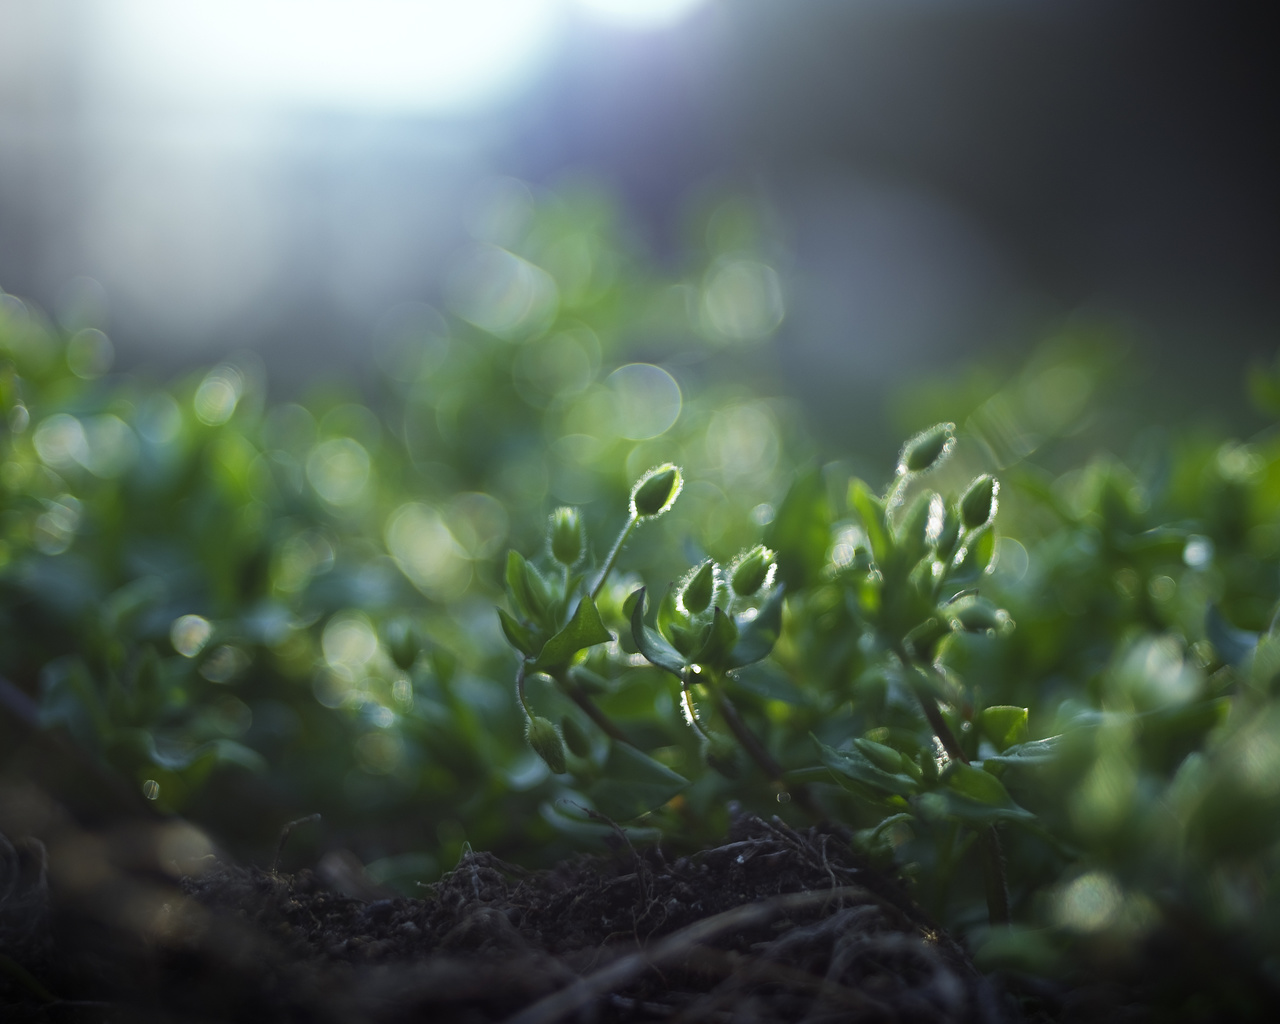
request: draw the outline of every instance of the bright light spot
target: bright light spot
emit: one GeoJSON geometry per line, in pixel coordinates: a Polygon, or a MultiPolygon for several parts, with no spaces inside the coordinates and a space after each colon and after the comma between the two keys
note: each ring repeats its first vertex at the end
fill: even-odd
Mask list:
{"type": "Polygon", "coordinates": [[[772,472],[780,454],[780,442],[772,414],[761,403],[745,403],[724,408],[716,412],[707,428],[705,443],[710,462],[719,469],[725,480],[730,482],[749,477],[764,477],[772,472]]]}
{"type": "Polygon", "coordinates": [[[561,0],[365,0],[359,5],[339,0],[119,0],[103,7],[108,34],[102,45],[135,84],[164,96],[178,95],[220,103],[349,110],[432,111],[460,110],[500,98],[526,81],[548,53],[558,24],[561,0]]]}
{"type": "Polygon", "coordinates": [[[1177,585],[1173,579],[1166,575],[1159,575],[1152,578],[1148,584],[1148,591],[1153,600],[1163,603],[1172,599],[1176,593],[1177,585]]]}
{"type": "Polygon", "coordinates": [[[401,570],[415,585],[430,597],[446,600],[456,597],[465,590],[471,579],[471,567],[464,551],[435,509],[420,503],[407,503],[396,510],[388,520],[385,535],[387,547],[401,570]]]}
{"type": "Polygon", "coordinates": [[[946,517],[946,505],[940,494],[935,493],[930,500],[928,515],[925,533],[927,542],[934,545],[941,535],[946,517]]]}
{"type": "Polygon", "coordinates": [[[651,439],[664,433],[677,421],[682,405],[682,395],[679,385],[671,375],[661,368],[647,363],[633,363],[622,366],[609,375],[605,383],[614,392],[617,430],[621,436],[633,440],[651,439]]]}
{"type": "Polygon", "coordinates": [[[555,282],[545,271],[505,249],[487,245],[473,247],[459,257],[446,287],[451,307],[459,316],[486,331],[507,338],[536,335],[549,326],[557,310],[559,298],[555,282]]]}
{"type": "Polygon", "coordinates": [[[580,4],[589,12],[598,18],[636,29],[655,29],[670,26],[687,16],[701,4],[704,0],[579,0],[580,4]]]}
{"type": "Polygon", "coordinates": [[[112,478],[120,475],[131,466],[137,456],[137,439],[132,429],[115,415],[105,414],[89,419],[85,425],[90,457],[86,467],[95,475],[101,478],[112,478]]]}
{"type": "Polygon", "coordinates": [[[194,399],[194,410],[198,419],[207,425],[215,426],[226,422],[233,414],[243,392],[244,378],[240,371],[232,366],[222,365],[209,372],[197,389],[194,399]]]}
{"type": "Polygon", "coordinates": [[[712,333],[731,340],[756,340],[765,338],[780,325],[785,311],[780,281],[775,271],[765,264],[744,260],[734,260],[718,265],[709,272],[702,293],[702,310],[705,324],[712,333]]]}
{"type": "Polygon", "coordinates": [[[1143,638],[1134,642],[1120,659],[1109,683],[1110,692],[1126,696],[1137,709],[1142,711],[1190,702],[1199,695],[1203,686],[1202,673],[1194,662],[1186,659],[1179,639],[1169,636],[1143,638]]]}
{"type": "Polygon", "coordinates": [[[1014,538],[1002,536],[997,539],[996,560],[996,575],[1002,580],[1009,583],[1021,582],[1029,569],[1029,555],[1024,546],[1014,538]]]}
{"type": "Polygon", "coordinates": [[[451,500],[446,514],[449,530],[470,558],[478,560],[488,559],[500,553],[507,536],[509,521],[505,506],[490,495],[478,492],[459,494],[451,500]]]}
{"type": "Polygon", "coordinates": [[[370,459],[364,447],[351,438],[336,438],[316,445],[307,458],[306,467],[307,478],[315,490],[325,501],[338,506],[352,505],[360,498],[369,479],[371,471],[370,459]]]}
{"type": "Polygon", "coordinates": [[[1072,881],[1058,896],[1055,917],[1060,925],[1079,931],[1090,932],[1102,930],[1112,923],[1122,907],[1123,893],[1114,879],[1103,872],[1089,872],[1072,881]]]}
{"type": "Polygon", "coordinates": [[[772,522],[775,516],[775,509],[770,503],[761,503],[754,507],[751,512],[750,517],[753,523],[760,526],[767,525],[772,522]]]}
{"type": "Polygon", "coordinates": [[[84,430],[79,420],[69,414],[58,413],[41,421],[34,433],[33,442],[40,459],[55,470],[65,470],[77,465],[85,465],[89,460],[89,446],[84,430]]]}
{"type": "Polygon", "coordinates": [[[159,392],[148,398],[142,406],[137,416],[137,428],[145,440],[158,445],[167,444],[176,439],[182,424],[181,410],[177,402],[167,393],[159,392]]]}
{"type": "Polygon", "coordinates": [[[1204,569],[1211,563],[1214,553],[1214,545],[1210,538],[1199,535],[1192,535],[1188,539],[1183,552],[1183,560],[1188,567],[1195,569],[1204,569]]]}
{"type": "Polygon", "coordinates": [[[66,356],[68,366],[77,377],[88,380],[95,379],[106,373],[110,368],[114,359],[114,349],[106,334],[97,328],[88,328],[77,332],[68,341],[66,356]]]}
{"type": "Polygon", "coordinates": [[[80,523],[81,517],[81,503],[71,495],[63,494],[55,501],[45,500],[46,511],[36,519],[33,539],[38,550],[47,555],[59,555],[70,547],[80,523]]]}
{"type": "Polygon", "coordinates": [[[219,684],[229,683],[249,665],[248,656],[238,648],[230,645],[221,645],[213,651],[201,665],[199,670],[201,675],[211,682],[219,684]]]}
{"type": "Polygon", "coordinates": [[[301,591],[314,576],[323,574],[332,568],[335,558],[333,547],[325,537],[313,531],[291,536],[282,544],[279,552],[274,581],[277,587],[287,592],[301,591]]]}
{"type": "Polygon", "coordinates": [[[199,654],[212,636],[213,628],[208,620],[198,615],[188,614],[180,617],[171,624],[170,638],[175,651],[187,658],[193,658],[199,654]]]}
{"type": "Polygon", "coordinates": [[[321,645],[327,664],[337,673],[351,677],[358,675],[377,652],[378,644],[375,632],[367,617],[358,612],[348,612],[333,616],[326,625],[322,634],[321,645]]]}

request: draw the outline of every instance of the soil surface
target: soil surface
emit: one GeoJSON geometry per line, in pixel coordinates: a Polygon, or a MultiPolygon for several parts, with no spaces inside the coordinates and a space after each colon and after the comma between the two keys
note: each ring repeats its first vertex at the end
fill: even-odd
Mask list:
{"type": "Polygon", "coordinates": [[[10,843],[0,891],[0,1016],[6,1021],[302,1022],[499,1021],[540,1024],[563,1021],[948,1022],[1007,1022],[1017,1019],[1011,1003],[976,971],[961,948],[922,915],[896,883],[855,860],[838,834],[816,828],[797,832],[779,821],[741,818],[725,845],[669,861],[659,847],[634,850],[621,841],[613,857],[585,858],[534,874],[481,854],[467,854],[457,868],[416,898],[359,899],[336,892],[313,871],[279,874],[205,857],[199,870],[177,880],[159,878],[81,885],[74,900],[58,899],[58,879],[78,878],[55,870],[56,849],[48,854],[51,886],[45,886],[44,848],[10,843]]]}

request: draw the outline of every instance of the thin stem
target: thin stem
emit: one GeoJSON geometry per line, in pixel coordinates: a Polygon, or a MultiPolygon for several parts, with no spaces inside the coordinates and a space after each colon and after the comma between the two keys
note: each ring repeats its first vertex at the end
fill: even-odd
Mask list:
{"type": "Polygon", "coordinates": [[[692,698],[691,690],[687,680],[682,680],[682,687],[681,698],[685,708],[687,720],[704,739],[710,742],[711,737],[699,720],[692,698]]]}
{"type": "MultiPolygon", "coordinates": [[[[886,518],[891,514],[893,510],[902,500],[902,494],[913,474],[905,472],[896,476],[894,481],[884,499],[886,518]]],[[[890,524],[886,521],[886,529],[890,524]]]]}
{"type": "Polygon", "coordinates": [[[720,681],[713,674],[709,687],[715,698],[718,709],[734,736],[760,768],[780,789],[794,798],[798,804],[811,814],[821,817],[821,813],[805,785],[788,787],[783,780],[784,770],[768,751],[742,718],[735,705],[724,691],[720,681]]]}
{"type": "Polygon", "coordinates": [[[533,715],[526,698],[525,689],[525,679],[526,669],[528,662],[522,658],[519,664],[515,681],[517,698],[525,713],[528,718],[532,719],[533,715]]]}
{"type": "Polygon", "coordinates": [[[637,517],[632,517],[619,535],[602,568],[599,576],[590,592],[590,597],[595,600],[603,586],[623,546],[634,528],[639,521],[637,517]]]}
{"type": "Polygon", "coordinates": [[[989,912],[989,920],[992,925],[1008,925],[1011,921],[1010,901],[1002,847],[995,825],[989,824],[979,832],[984,872],[984,882],[989,912]]]}
{"type": "MultiPolygon", "coordinates": [[[[979,830],[984,876],[990,923],[994,925],[1005,925],[1011,921],[1009,894],[1002,845],[994,825],[987,825],[979,830]]],[[[913,690],[929,724],[949,757],[966,765],[970,763],[957,738],[945,720],[934,696],[918,685],[913,685],[913,690]]],[[[895,651],[906,669],[913,663],[901,644],[895,646],[895,651]]]]}
{"type": "Polygon", "coordinates": [[[579,685],[564,678],[553,677],[564,693],[578,705],[604,733],[616,741],[624,743],[636,749],[640,749],[591,698],[579,685]]]}

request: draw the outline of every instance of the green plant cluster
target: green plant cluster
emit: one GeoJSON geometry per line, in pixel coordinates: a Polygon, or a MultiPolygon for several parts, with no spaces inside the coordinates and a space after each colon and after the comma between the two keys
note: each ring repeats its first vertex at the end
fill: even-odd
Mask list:
{"type": "Polygon", "coordinates": [[[1103,362],[1087,344],[1048,346],[1023,369],[943,394],[950,422],[922,429],[875,478],[860,443],[822,463],[794,404],[765,394],[769,349],[756,346],[782,315],[769,248],[740,204],[711,214],[699,258],[667,277],[649,269],[601,201],[546,201],[462,258],[447,317],[419,308],[389,321],[372,390],[318,390],[301,401],[272,400],[250,356],[163,385],[109,372],[110,341],[91,325],[56,331],[32,308],[0,295],[0,674],[38,704],[40,720],[122,774],[161,811],[186,814],[263,860],[284,821],[320,810],[325,844],[356,848],[374,879],[408,887],[452,865],[465,844],[544,865],[620,826],[678,847],[721,837],[731,803],[798,822],[827,818],[846,825],[862,853],[908,878],[925,907],[972,940],[985,964],[1042,976],[1126,962],[1157,939],[1199,951],[1178,968],[1167,997],[1191,1015],[1265,1006],[1280,970],[1280,626],[1280,436],[1270,429],[1243,443],[1204,432],[1145,433],[1119,457],[1095,454],[1103,362]]]}
{"type": "MultiPolygon", "coordinates": [[[[97,326],[72,322],[60,330],[14,296],[0,296],[0,675],[39,704],[41,720],[121,772],[162,811],[190,814],[243,854],[267,857],[282,821],[319,810],[326,824],[290,841],[304,857],[308,840],[354,847],[381,878],[408,887],[455,863],[463,844],[546,863],[577,847],[579,834],[541,811],[561,791],[522,741],[524,721],[511,699],[508,652],[491,610],[501,591],[505,550],[536,543],[549,506],[572,502],[590,527],[614,521],[636,473],[673,458],[699,475],[682,497],[681,512],[700,545],[733,545],[754,534],[753,508],[781,487],[804,437],[792,406],[748,386],[756,341],[724,334],[703,313],[725,266],[762,266],[749,210],[715,207],[705,246],[670,275],[652,272],[605,201],[582,191],[562,199],[498,203],[487,235],[461,256],[444,315],[417,305],[394,310],[375,342],[379,369],[360,389],[323,382],[299,400],[271,399],[263,370],[250,353],[167,383],[110,371],[111,341],[97,326]]],[[[641,531],[630,549],[660,567],[674,558],[641,531]]]]}

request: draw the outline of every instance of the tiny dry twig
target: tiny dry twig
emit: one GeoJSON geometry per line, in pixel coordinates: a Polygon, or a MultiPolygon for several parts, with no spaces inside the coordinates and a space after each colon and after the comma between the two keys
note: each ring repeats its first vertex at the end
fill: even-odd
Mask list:
{"type": "Polygon", "coordinates": [[[762,901],[741,906],[699,921],[666,937],[649,949],[626,955],[567,988],[550,995],[510,1018],[507,1024],[551,1024],[577,1011],[601,996],[630,984],[649,970],[659,968],[689,954],[723,933],[759,925],[778,915],[835,899],[859,897],[880,903],[879,896],[860,886],[844,886],[833,890],[784,894],[762,901]]]}

